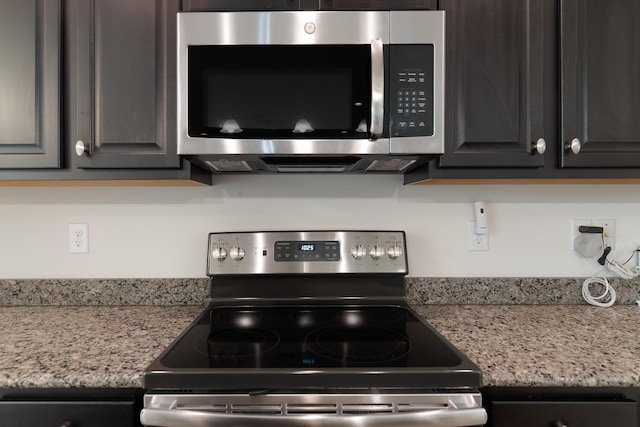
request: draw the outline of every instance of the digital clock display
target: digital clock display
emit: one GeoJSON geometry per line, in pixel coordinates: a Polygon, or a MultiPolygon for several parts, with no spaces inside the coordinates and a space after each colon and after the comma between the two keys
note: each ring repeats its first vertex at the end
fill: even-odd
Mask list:
{"type": "Polygon", "coordinates": [[[277,262],[315,262],[340,261],[340,246],[338,241],[302,240],[298,241],[276,241],[274,249],[274,260],[277,262]]]}

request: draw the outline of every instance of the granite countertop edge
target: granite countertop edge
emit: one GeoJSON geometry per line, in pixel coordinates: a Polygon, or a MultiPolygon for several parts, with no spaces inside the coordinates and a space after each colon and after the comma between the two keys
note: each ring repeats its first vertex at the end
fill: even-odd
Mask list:
{"type": "MultiPolygon", "coordinates": [[[[210,278],[170,278],[110,279],[0,279],[0,306],[51,305],[198,305],[209,300],[210,289],[210,278]]],[[[405,289],[407,300],[419,305],[465,304],[474,305],[509,305],[586,304],[582,297],[581,290],[584,278],[565,277],[532,278],[510,277],[405,277],[405,289]]],[[[640,278],[629,280],[613,277],[609,279],[617,294],[616,304],[632,305],[640,298],[640,278]]]]}

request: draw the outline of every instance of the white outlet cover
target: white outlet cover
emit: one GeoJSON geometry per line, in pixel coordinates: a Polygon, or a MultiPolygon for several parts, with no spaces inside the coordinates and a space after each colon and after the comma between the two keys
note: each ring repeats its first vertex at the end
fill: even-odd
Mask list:
{"type": "Polygon", "coordinates": [[[88,224],[84,223],[70,223],[68,232],[69,246],[69,253],[77,254],[82,253],[89,253],[89,233],[88,224]]]}
{"type": "Polygon", "coordinates": [[[570,244],[570,249],[575,251],[576,247],[576,239],[582,234],[578,230],[580,226],[592,226],[592,219],[574,219],[571,221],[570,244]]]}
{"type": "Polygon", "coordinates": [[[468,251],[489,251],[489,234],[475,234],[475,221],[472,220],[468,222],[468,251]]]}
{"type": "Polygon", "coordinates": [[[615,219],[597,219],[593,221],[593,226],[599,226],[603,227],[604,237],[605,246],[613,246],[613,242],[615,241],[616,223],[615,219]]]}

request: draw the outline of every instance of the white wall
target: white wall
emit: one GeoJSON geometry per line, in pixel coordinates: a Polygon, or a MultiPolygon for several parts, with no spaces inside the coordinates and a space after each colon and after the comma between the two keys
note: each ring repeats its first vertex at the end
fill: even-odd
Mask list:
{"type": "Polygon", "coordinates": [[[403,229],[408,235],[410,276],[453,277],[477,276],[494,277],[567,277],[592,275],[596,269],[570,249],[570,221],[574,218],[614,218],[617,222],[618,249],[614,259],[624,259],[640,242],[640,185],[517,185],[485,186],[439,185],[403,186],[400,176],[289,176],[239,176],[219,178],[213,187],[0,187],[0,279],[37,278],[98,278],[205,277],[206,234],[211,231],[290,229],[403,229]],[[472,201],[485,200],[490,217],[490,251],[472,252],[467,250],[467,223],[472,217],[472,201]],[[68,223],[89,222],[90,236],[90,254],[68,254],[68,223]]]}

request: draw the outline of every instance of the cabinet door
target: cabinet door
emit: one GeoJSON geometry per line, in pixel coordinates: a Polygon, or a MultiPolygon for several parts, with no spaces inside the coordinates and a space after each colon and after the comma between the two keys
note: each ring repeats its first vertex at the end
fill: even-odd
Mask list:
{"type": "Polygon", "coordinates": [[[439,167],[539,167],[544,165],[544,158],[532,145],[545,136],[543,128],[543,39],[544,35],[543,8],[546,2],[538,0],[440,0],[440,8],[446,11],[446,95],[445,154],[440,157],[439,167]]]}
{"type": "Polygon", "coordinates": [[[179,0],[74,0],[69,2],[70,17],[73,33],[69,46],[71,53],[71,93],[75,118],[69,140],[72,149],[79,149],[76,165],[80,168],[177,168],[181,165],[176,152],[176,13],[179,9],[179,0]]]}
{"type": "Polygon", "coordinates": [[[52,0],[0,0],[0,168],[59,168],[61,163],[60,146],[61,125],[60,118],[60,59],[61,55],[60,42],[61,12],[60,1],[52,0]]]}
{"type": "Polygon", "coordinates": [[[134,388],[119,389],[105,388],[69,388],[61,389],[39,388],[21,388],[7,389],[0,388],[0,426],[5,427],[55,427],[59,426],[78,427],[131,427],[140,426],[139,415],[142,404],[143,390],[134,388]]]}
{"type": "Polygon", "coordinates": [[[560,10],[561,118],[560,123],[561,133],[561,167],[640,167],[640,28],[637,24],[640,16],[640,2],[636,0],[560,0],[560,10]]]}
{"type": "Polygon", "coordinates": [[[565,401],[542,401],[538,402],[524,401],[515,401],[511,402],[499,401],[492,403],[490,427],[551,427],[570,426],[593,427],[637,427],[637,403],[632,401],[590,401],[586,400],[577,402],[565,401]]]}
{"type": "Polygon", "coordinates": [[[123,402],[115,401],[111,402],[85,401],[80,402],[60,401],[11,401],[7,402],[0,402],[0,415],[3,427],[48,427],[58,426],[81,427],[132,427],[139,426],[137,420],[139,412],[133,402],[123,402]]]}

